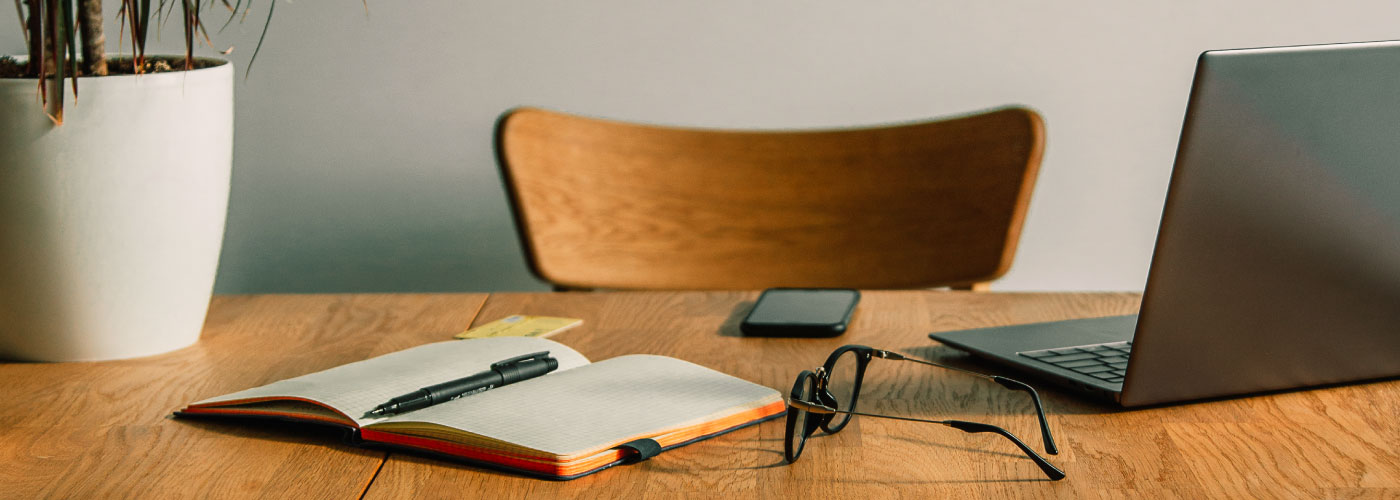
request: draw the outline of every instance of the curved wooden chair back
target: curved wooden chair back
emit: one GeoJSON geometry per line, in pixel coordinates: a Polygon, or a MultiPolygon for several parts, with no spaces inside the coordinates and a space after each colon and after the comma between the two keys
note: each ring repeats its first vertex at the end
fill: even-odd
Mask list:
{"type": "Polygon", "coordinates": [[[869,128],[808,131],[735,131],[668,128],[588,118],[523,107],[505,113],[495,127],[498,160],[530,268],[539,277],[561,288],[657,289],[756,289],[774,287],[918,288],[944,286],[980,289],[1006,272],[1011,264],[1042,154],[1044,137],[1041,117],[1027,108],[1010,108],[936,121],[869,128]]]}

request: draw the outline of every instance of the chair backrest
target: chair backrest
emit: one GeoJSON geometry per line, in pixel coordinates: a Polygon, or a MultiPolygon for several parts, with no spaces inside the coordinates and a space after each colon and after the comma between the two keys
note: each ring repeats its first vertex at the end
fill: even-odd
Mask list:
{"type": "Polygon", "coordinates": [[[737,131],[670,128],[588,118],[523,107],[503,114],[495,129],[498,160],[530,268],[539,277],[559,287],[629,289],[756,289],[774,287],[914,288],[944,286],[981,288],[1010,269],[1045,142],[1042,119],[1028,108],[1007,108],[944,120],[868,128],[806,131],[737,131]]]}

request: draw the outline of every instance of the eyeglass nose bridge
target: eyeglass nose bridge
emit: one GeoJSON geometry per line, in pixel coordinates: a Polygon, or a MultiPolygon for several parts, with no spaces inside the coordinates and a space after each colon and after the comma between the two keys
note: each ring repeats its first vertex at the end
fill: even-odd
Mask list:
{"type": "Polygon", "coordinates": [[[814,373],[816,381],[815,382],[815,390],[820,391],[825,390],[829,379],[828,373],[824,367],[817,367],[814,373]]]}

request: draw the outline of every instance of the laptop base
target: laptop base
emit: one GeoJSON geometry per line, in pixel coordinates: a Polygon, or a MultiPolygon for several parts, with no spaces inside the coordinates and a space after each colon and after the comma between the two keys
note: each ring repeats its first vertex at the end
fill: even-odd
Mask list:
{"type": "Polygon", "coordinates": [[[1020,353],[1079,346],[1109,344],[1132,341],[1138,318],[1137,314],[1099,318],[1081,319],[933,333],[928,335],[931,339],[1000,364],[1030,373],[1069,390],[1116,403],[1120,399],[1123,381],[1112,382],[1020,354],[1020,353]]]}

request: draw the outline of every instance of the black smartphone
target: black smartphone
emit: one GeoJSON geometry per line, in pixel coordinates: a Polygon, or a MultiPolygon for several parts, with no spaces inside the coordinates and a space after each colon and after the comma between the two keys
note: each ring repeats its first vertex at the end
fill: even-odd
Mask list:
{"type": "Polygon", "coordinates": [[[858,290],[844,289],[769,288],[763,292],[752,309],[741,323],[740,328],[744,334],[752,336],[787,337],[835,337],[845,332],[860,297],[858,290]]]}

